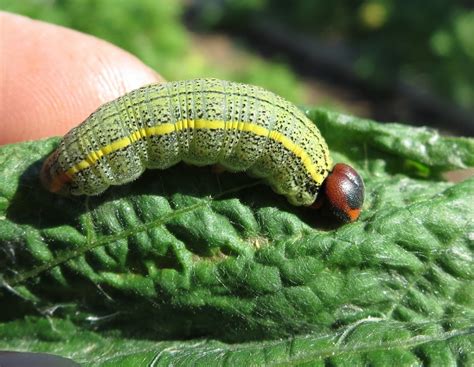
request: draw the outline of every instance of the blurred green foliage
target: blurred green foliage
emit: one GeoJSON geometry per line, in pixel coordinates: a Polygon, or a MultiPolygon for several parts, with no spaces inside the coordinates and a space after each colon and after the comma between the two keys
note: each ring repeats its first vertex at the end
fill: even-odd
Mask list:
{"type": "Polygon", "coordinates": [[[238,68],[229,68],[223,63],[218,63],[204,50],[200,50],[183,24],[182,15],[184,8],[184,1],[168,0],[142,0],[138,1],[120,0],[3,0],[0,4],[1,9],[71,28],[106,40],[130,52],[157,71],[167,80],[176,80],[197,77],[215,77],[254,84],[263,86],[295,102],[301,102],[303,91],[296,77],[284,64],[277,62],[268,62],[249,56],[245,63],[238,64],[238,68]]]}
{"type": "Polygon", "coordinates": [[[334,0],[330,2],[319,0],[312,1],[304,0],[246,0],[242,1],[224,0],[219,1],[147,0],[134,1],[122,0],[2,0],[0,5],[2,9],[72,28],[104,39],[129,51],[159,72],[168,80],[174,80],[205,76],[211,76],[261,85],[295,102],[302,103],[304,94],[302,85],[285,64],[280,62],[270,62],[250,57],[244,62],[238,61],[238,68],[230,67],[224,62],[212,60],[213,56],[207,49],[202,50],[183,25],[182,17],[186,4],[194,3],[203,7],[199,20],[204,27],[229,26],[244,29],[251,20],[258,21],[264,17],[270,17],[297,30],[316,37],[337,42],[343,40],[359,51],[354,66],[355,72],[375,86],[390,86],[402,79],[433,90],[459,105],[469,109],[474,109],[474,10],[467,10],[462,1],[440,0],[416,0],[410,1],[382,0],[334,0]]]}
{"type": "Polygon", "coordinates": [[[281,0],[252,0],[240,1],[224,0],[200,2],[204,7],[200,21],[205,26],[211,28],[216,25],[243,29],[252,21],[258,21],[269,17],[294,29],[319,38],[338,42],[342,40],[357,50],[359,55],[355,63],[355,72],[375,86],[388,86],[402,79],[435,91],[439,94],[466,108],[474,108],[474,9],[467,6],[468,1],[436,0],[415,0],[409,1],[387,0],[297,0],[293,1],[281,0]]]}

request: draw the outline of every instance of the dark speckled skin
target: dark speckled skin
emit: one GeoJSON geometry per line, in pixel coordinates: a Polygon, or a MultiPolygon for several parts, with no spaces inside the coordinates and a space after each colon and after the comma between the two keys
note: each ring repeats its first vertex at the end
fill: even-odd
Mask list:
{"type": "Polygon", "coordinates": [[[275,191],[286,196],[293,205],[309,205],[313,203],[321,185],[332,166],[327,146],[318,129],[298,108],[282,98],[259,87],[214,79],[198,79],[145,86],[103,105],[81,124],[69,132],[43,167],[42,181],[50,191],[92,195],[101,193],[111,185],[120,185],[134,180],[147,168],[165,169],[181,161],[197,165],[219,164],[232,171],[246,171],[252,175],[264,178],[275,191]]]}

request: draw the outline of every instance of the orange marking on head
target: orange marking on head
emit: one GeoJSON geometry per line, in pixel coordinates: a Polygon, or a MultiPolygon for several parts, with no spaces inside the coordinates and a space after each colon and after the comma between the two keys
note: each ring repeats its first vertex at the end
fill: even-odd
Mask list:
{"type": "Polygon", "coordinates": [[[348,215],[352,222],[358,219],[360,215],[361,211],[361,209],[350,209],[346,211],[347,216],[348,215]]]}

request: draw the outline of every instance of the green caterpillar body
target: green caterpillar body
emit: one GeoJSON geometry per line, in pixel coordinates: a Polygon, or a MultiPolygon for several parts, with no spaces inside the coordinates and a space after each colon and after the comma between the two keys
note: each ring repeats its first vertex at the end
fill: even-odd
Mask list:
{"type": "Polygon", "coordinates": [[[93,195],[101,193],[111,185],[120,185],[136,179],[147,168],[165,169],[181,161],[196,165],[220,164],[230,171],[245,171],[254,176],[263,178],[278,193],[285,195],[293,205],[310,205],[314,202],[322,183],[332,167],[327,145],[316,126],[297,107],[280,97],[259,87],[214,79],[197,79],[150,85],[140,88],[101,106],[82,123],[66,135],[55,152],[45,162],[41,175],[44,185],[52,192],[93,195]]]}

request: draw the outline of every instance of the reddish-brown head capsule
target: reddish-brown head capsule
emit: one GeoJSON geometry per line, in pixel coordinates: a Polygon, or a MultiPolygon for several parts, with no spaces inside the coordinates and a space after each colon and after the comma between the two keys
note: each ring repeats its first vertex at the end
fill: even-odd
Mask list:
{"type": "Polygon", "coordinates": [[[345,222],[352,222],[358,219],[364,199],[364,184],[362,179],[358,173],[351,167],[343,163],[337,163],[334,167],[332,171],[325,180],[322,187],[323,200],[331,212],[340,219],[345,222]]]}

